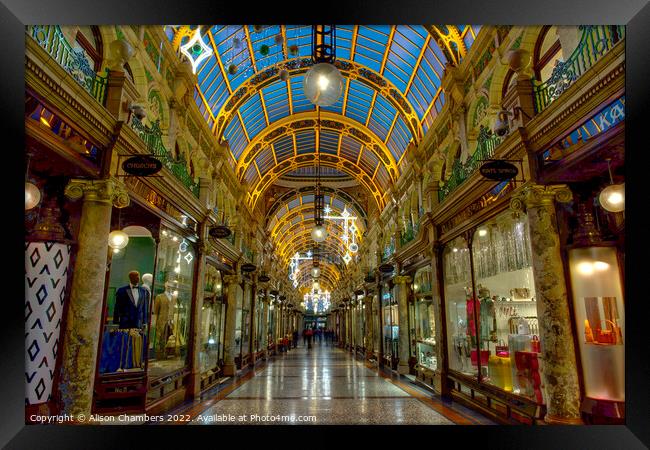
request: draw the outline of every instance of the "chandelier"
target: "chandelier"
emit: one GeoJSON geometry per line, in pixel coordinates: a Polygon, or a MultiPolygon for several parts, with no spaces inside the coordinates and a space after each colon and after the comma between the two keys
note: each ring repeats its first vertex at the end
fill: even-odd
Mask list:
{"type": "Polygon", "coordinates": [[[326,311],[330,308],[331,302],[331,293],[327,290],[323,292],[319,288],[304,294],[302,305],[305,309],[305,311],[311,311],[314,313],[322,313],[326,311]]]}
{"type": "Polygon", "coordinates": [[[359,249],[356,239],[356,233],[358,230],[356,223],[357,217],[351,215],[345,206],[340,216],[332,215],[332,210],[329,205],[324,208],[325,215],[322,219],[339,220],[343,222],[343,232],[340,239],[344,242],[346,252],[343,259],[346,265],[351,261],[352,257],[359,249]]]}

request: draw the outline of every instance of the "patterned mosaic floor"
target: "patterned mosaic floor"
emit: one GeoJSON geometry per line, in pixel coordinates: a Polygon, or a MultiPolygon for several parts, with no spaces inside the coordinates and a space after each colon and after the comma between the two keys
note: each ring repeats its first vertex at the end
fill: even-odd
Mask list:
{"type": "Polygon", "coordinates": [[[457,404],[447,404],[405,379],[395,379],[368,367],[362,362],[354,359],[352,355],[340,349],[319,345],[310,350],[300,347],[275,357],[266,365],[250,372],[204,397],[200,402],[183,406],[173,413],[191,417],[191,425],[221,425],[309,424],[322,425],[340,424],[353,425],[376,424],[410,424],[443,425],[461,424],[472,425],[493,423],[481,416],[457,404]]]}

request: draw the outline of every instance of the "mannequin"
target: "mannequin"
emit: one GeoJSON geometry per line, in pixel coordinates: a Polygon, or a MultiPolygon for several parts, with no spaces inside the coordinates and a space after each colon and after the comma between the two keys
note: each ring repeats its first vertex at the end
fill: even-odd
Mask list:
{"type": "Polygon", "coordinates": [[[120,353],[120,369],[142,368],[144,364],[143,351],[146,347],[145,340],[149,311],[150,295],[148,290],[139,285],[140,275],[138,271],[131,271],[128,275],[130,283],[118,289],[116,295],[113,322],[119,326],[120,336],[124,338],[120,353]]]}
{"type": "Polygon", "coordinates": [[[165,346],[173,328],[172,324],[173,316],[173,310],[176,300],[173,291],[173,285],[169,282],[165,282],[165,291],[155,297],[153,311],[155,323],[155,337],[156,359],[165,359],[165,346]]]}
{"type": "Polygon", "coordinates": [[[136,271],[130,271],[129,275],[130,284],[119,288],[116,293],[116,297],[113,322],[119,325],[119,329],[130,329],[135,328],[142,329],[147,325],[148,321],[149,293],[145,288],[139,285],[140,279],[140,274],[136,271]]]}

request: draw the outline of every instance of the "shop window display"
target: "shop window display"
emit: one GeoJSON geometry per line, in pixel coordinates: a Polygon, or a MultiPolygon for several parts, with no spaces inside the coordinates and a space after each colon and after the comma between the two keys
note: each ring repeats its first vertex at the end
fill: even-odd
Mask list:
{"type": "Polygon", "coordinates": [[[385,284],[382,293],[383,334],[384,344],[384,357],[390,360],[398,358],[399,326],[399,318],[397,302],[388,284],[385,284]]]}
{"type": "Polygon", "coordinates": [[[354,328],[356,335],[355,340],[355,344],[360,347],[364,347],[365,323],[365,318],[364,316],[365,306],[363,303],[363,296],[356,296],[357,302],[355,309],[355,328],[354,328]]]}
{"type": "Polygon", "coordinates": [[[379,300],[377,295],[373,295],[372,304],[372,317],[373,323],[372,332],[373,334],[372,339],[373,351],[378,352],[380,348],[381,333],[379,311],[379,300]]]}
{"type": "Polygon", "coordinates": [[[585,394],[587,398],[597,401],[625,402],[625,349],[624,344],[625,332],[624,301],[616,251],[615,247],[600,246],[587,248],[576,248],[569,251],[569,260],[575,317],[584,380],[585,394]]]}
{"type": "Polygon", "coordinates": [[[190,326],[189,322],[192,297],[193,293],[193,277],[195,254],[193,246],[188,240],[168,229],[161,230],[156,267],[156,277],[154,285],[149,354],[149,376],[154,379],[164,376],[185,366],[187,354],[187,344],[190,326]]]}
{"type": "Polygon", "coordinates": [[[477,340],[474,310],[478,303],[473,297],[472,280],[469,249],[464,237],[458,237],[447,244],[443,252],[444,288],[447,321],[448,351],[449,369],[474,377],[478,377],[478,366],[476,358],[476,353],[478,344],[477,340]]]}
{"type": "Polygon", "coordinates": [[[250,324],[251,318],[251,302],[252,290],[250,284],[246,283],[243,295],[241,323],[241,355],[242,357],[249,354],[250,346],[250,334],[251,328],[250,324]]]}
{"type": "Polygon", "coordinates": [[[204,296],[201,314],[201,332],[200,330],[201,347],[199,358],[200,368],[202,373],[217,369],[218,361],[223,357],[225,322],[225,304],[223,296],[223,288],[221,272],[212,265],[207,264],[204,282],[204,296]]]}
{"type": "Polygon", "coordinates": [[[543,364],[540,351],[539,330],[533,273],[531,263],[531,252],[527,217],[524,213],[515,218],[508,211],[476,228],[472,241],[472,254],[474,266],[475,291],[478,298],[476,314],[478,320],[476,325],[481,349],[481,381],[525,397],[543,405],[543,392],[541,384],[541,375],[543,364]]]}
{"type": "Polygon", "coordinates": [[[107,291],[105,320],[103,329],[99,362],[99,374],[140,372],[145,370],[148,341],[147,334],[151,312],[151,288],[155,257],[155,241],[147,230],[143,232],[130,232],[127,247],[112,253],[110,265],[110,273],[107,291]]]}
{"type": "Polygon", "coordinates": [[[241,353],[242,337],[243,337],[242,333],[243,301],[243,291],[240,285],[235,285],[234,287],[236,294],[236,303],[235,326],[235,351],[239,356],[241,353]]]}
{"type": "Polygon", "coordinates": [[[437,370],[437,361],[436,354],[437,350],[435,316],[435,306],[433,294],[433,276],[430,265],[422,268],[417,271],[414,277],[413,286],[414,300],[413,304],[414,332],[413,341],[415,342],[418,365],[426,369],[433,370],[437,370]]]}

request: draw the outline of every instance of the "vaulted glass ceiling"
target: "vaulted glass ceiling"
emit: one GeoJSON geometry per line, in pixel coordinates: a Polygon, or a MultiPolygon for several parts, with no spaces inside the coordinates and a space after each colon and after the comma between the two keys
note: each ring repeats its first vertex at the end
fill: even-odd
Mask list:
{"type": "MultiPolygon", "coordinates": [[[[440,26],[428,28],[424,26],[336,26],[336,60],[346,80],[344,94],[336,104],[321,109],[332,119],[362,129],[373,138],[373,145],[365,146],[350,133],[341,133],[335,125],[318,137],[314,129],[292,128],[270,140],[267,133],[278,130],[272,126],[300,114],[302,119],[314,117],[315,107],[305,97],[302,87],[303,75],[311,65],[311,26],[286,25],[254,26],[215,25],[202,29],[204,39],[215,52],[197,67],[198,82],[195,89],[195,100],[215,134],[227,141],[238,176],[254,187],[277,165],[289,161],[286,171],[294,170],[298,164],[295,158],[302,154],[312,152],[318,140],[323,147],[323,152],[343,154],[373,178],[377,175],[377,186],[384,189],[389,182],[399,176],[399,164],[410,142],[420,140],[446,101],[440,85],[445,63],[455,57],[443,43],[451,41],[460,58],[472,44],[479,26],[440,26]],[[289,70],[290,77],[284,81],[277,75],[282,68],[289,70]]],[[[166,26],[169,39],[177,45],[189,39],[192,29],[188,26],[166,26]]],[[[332,165],[341,163],[340,158],[334,158],[332,165]]]]}
{"type": "MultiPolygon", "coordinates": [[[[441,82],[446,63],[458,64],[472,45],[480,27],[463,25],[368,26],[336,25],[336,65],[344,78],[343,96],[333,105],[316,110],[303,93],[303,78],[311,66],[311,26],[297,25],[210,25],[201,27],[201,37],[213,53],[195,68],[198,80],[193,96],[207,123],[218,138],[226,143],[230,151],[230,163],[239,179],[246,187],[248,204],[253,209],[268,189],[281,179],[304,187],[285,193],[266,210],[266,226],[281,259],[287,262],[297,252],[305,252],[314,246],[309,233],[314,225],[314,169],[318,161],[323,179],[355,181],[367,191],[379,210],[385,205],[390,187],[399,178],[401,162],[410,145],[418,145],[445,103],[441,82]]],[[[322,244],[324,274],[332,284],[346,265],[340,261],[346,246],[341,240],[341,225],[335,221],[325,221],[330,234],[322,244]]],[[[359,243],[366,226],[367,211],[343,190],[327,187],[325,202],[336,216],[345,208],[359,218],[356,236],[359,243]]],[[[165,32],[176,49],[191,39],[197,26],[165,26],[165,32]]]]}

